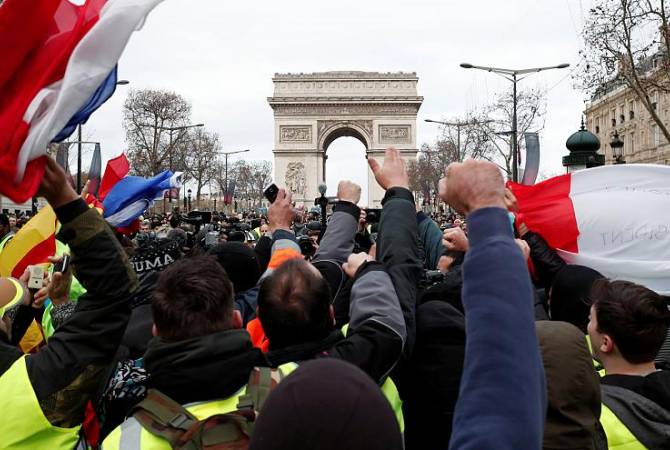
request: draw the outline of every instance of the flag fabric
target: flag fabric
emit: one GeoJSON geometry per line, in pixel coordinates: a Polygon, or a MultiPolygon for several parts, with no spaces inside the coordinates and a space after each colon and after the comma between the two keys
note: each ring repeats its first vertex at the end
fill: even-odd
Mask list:
{"type": "Polygon", "coordinates": [[[129,162],[125,154],[122,154],[108,161],[100,186],[98,194],[98,198],[102,201],[111,189],[115,185],[128,174],[130,167],[129,162]]]}
{"type": "Polygon", "coordinates": [[[0,52],[2,59],[0,66],[0,192],[16,202],[24,202],[36,192],[44,169],[44,161],[47,145],[55,139],[64,139],[112,94],[116,81],[116,64],[133,31],[140,28],[149,12],[163,0],[87,0],[79,6],[68,0],[5,0],[0,7],[0,52]]]}
{"type": "Polygon", "coordinates": [[[182,182],[182,172],[177,172],[165,171],[149,179],[133,176],[128,176],[118,182],[106,196],[103,203],[104,211],[104,216],[107,222],[114,227],[124,227],[130,224],[146,210],[152,206],[155,200],[162,199],[166,190],[180,187],[182,182]]]}
{"type": "Polygon", "coordinates": [[[56,251],[56,243],[55,239],[57,219],[55,213],[51,207],[47,205],[38,212],[32,219],[28,221],[6,245],[0,254],[0,276],[7,276],[20,277],[29,265],[34,265],[48,262],[48,257],[54,255],[56,251]]]}
{"type": "Polygon", "coordinates": [[[93,155],[89,169],[88,174],[88,193],[93,196],[97,197],[101,181],[101,151],[100,144],[96,143],[93,155]]]}
{"type": "Polygon", "coordinates": [[[670,294],[670,215],[670,166],[630,164],[597,167],[553,178],[533,186],[508,183],[518,200],[519,210],[518,221],[524,222],[530,230],[539,233],[560,256],[569,263],[584,265],[599,271],[609,278],[628,280],[645,286],[662,294],[670,294]]]}

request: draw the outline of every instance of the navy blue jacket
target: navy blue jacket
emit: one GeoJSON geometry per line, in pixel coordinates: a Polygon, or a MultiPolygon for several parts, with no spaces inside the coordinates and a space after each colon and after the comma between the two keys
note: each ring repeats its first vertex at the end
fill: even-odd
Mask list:
{"type": "Polygon", "coordinates": [[[514,240],[506,210],[499,208],[484,208],[471,214],[468,219],[470,249],[467,253],[463,269],[463,302],[466,319],[466,345],[464,369],[455,414],[450,449],[534,450],[542,448],[543,430],[546,408],[546,393],[544,373],[534,322],[532,285],[525,262],[514,240]]]}

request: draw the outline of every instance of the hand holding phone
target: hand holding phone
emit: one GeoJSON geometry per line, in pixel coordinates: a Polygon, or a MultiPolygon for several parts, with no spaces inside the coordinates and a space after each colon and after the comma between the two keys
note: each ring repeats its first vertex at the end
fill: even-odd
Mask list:
{"type": "Polygon", "coordinates": [[[28,287],[31,289],[35,289],[40,290],[44,285],[44,267],[37,265],[32,265],[34,266],[29,266],[29,270],[30,274],[28,282],[28,287]]]}
{"type": "Polygon", "coordinates": [[[273,183],[265,189],[263,194],[264,196],[269,202],[271,204],[275,202],[279,189],[276,185],[276,184],[273,183]]]}

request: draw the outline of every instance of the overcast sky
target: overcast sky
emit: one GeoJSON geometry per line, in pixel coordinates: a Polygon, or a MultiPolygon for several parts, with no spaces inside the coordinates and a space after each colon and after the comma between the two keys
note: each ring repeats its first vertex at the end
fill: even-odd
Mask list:
{"type": "MultiPolygon", "coordinates": [[[[387,71],[416,71],[419,77],[418,93],[426,98],[419,112],[418,142],[433,142],[439,132],[438,128],[421,120],[464,117],[467,111],[484,105],[510,84],[493,74],[459,68],[461,62],[511,68],[537,67],[568,62],[576,66],[580,46],[579,31],[590,0],[472,0],[341,0],[336,2],[282,1],[231,2],[218,0],[165,0],[149,17],[143,29],[134,34],[119,64],[119,78],[131,80],[130,86],[120,86],[114,96],[95,113],[84,129],[84,136],[101,141],[105,160],[126,150],[122,125],[122,105],[128,89],[157,88],[173,90],[192,102],[193,122],[204,122],[209,130],[220,134],[225,150],[252,148],[249,159],[272,159],[273,137],[273,114],[265,99],[273,93],[272,77],[275,72],[304,72],[338,70],[387,71]]],[[[572,88],[571,69],[536,74],[521,83],[530,87],[541,86],[549,89],[546,126],[541,135],[541,173],[552,174],[562,173],[561,158],[566,153],[565,139],[578,128],[585,95],[572,88]]],[[[361,182],[365,176],[362,144],[350,138],[340,138],[329,148],[328,174],[346,173],[348,177],[361,182]],[[361,162],[359,171],[353,169],[351,158],[361,162]]]]}

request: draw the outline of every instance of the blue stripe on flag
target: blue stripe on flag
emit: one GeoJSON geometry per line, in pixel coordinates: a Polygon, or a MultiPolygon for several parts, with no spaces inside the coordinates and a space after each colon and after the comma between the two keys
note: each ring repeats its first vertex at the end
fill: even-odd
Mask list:
{"type": "Polygon", "coordinates": [[[181,186],[181,177],[173,177],[172,171],[165,171],[149,179],[135,176],[128,176],[118,182],[106,196],[103,203],[104,209],[104,216],[112,226],[126,226],[152,205],[155,199],[162,198],[165,191],[171,188],[181,186]]]}
{"type": "Polygon", "coordinates": [[[117,77],[117,67],[114,68],[88,101],[80,108],[53,140],[53,142],[61,142],[70,136],[75,130],[77,125],[85,123],[93,112],[97,109],[112,96],[116,89],[117,77]]]}

